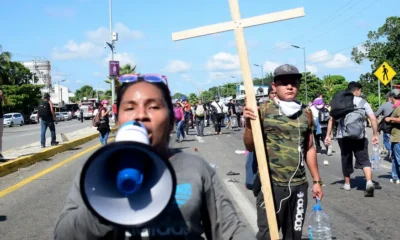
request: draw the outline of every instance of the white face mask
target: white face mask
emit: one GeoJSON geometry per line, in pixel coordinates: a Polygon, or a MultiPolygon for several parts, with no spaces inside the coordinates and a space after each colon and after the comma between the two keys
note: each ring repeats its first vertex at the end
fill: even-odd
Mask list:
{"type": "Polygon", "coordinates": [[[290,117],[291,117],[300,111],[302,107],[302,105],[294,101],[286,101],[278,100],[276,97],[276,103],[278,104],[280,113],[282,112],[285,116],[290,117]]]}

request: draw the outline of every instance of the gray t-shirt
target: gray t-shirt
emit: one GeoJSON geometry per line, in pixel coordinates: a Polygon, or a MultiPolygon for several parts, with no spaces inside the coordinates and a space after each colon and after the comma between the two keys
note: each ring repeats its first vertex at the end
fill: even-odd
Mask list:
{"type": "MultiPolygon", "coordinates": [[[[244,240],[251,240],[255,238],[251,232],[246,228],[244,223],[239,220],[239,217],[229,196],[213,168],[200,157],[181,152],[174,154],[174,155],[169,159],[176,173],[177,181],[175,200],[155,221],[143,227],[149,229],[150,239],[188,239],[192,240],[205,239],[201,236],[204,232],[207,239],[217,240],[221,239],[244,240]]],[[[71,190],[68,196],[66,204],[57,222],[54,233],[54,239],[59,240],[82,239],[115,239],[111,236],[121,234],[111,226],[105,225],[87,209],[82,199],[79,188],[80,172],[79,172],[74,182],[71,190]]],[[[142,229],[138,229],[134,232],[140,233],[142,229]]]]}
{"type": "Polygon", "coordinates": [[[390,115],[393,111],[394,110],[393,105],[393,103],[389,102],[385,102],[385,103],[381,105],[375,114],[376,117],[379,117],[381,115],[384,117],[386,117],[390,115]]]}
{"type": "MultiPolygon", "coordinates": [[[[365,101],[365,103],[362,108],[364,109],[365,113],[366,116],[373,115],[374,115],[374,113],[369,103],[365,101]]],[[[337,138],[341,138],[343,137],[341,121],[338,122],[337,138]]],[[[363,98],[356,96],[354,96],[353,102],[356,107],[360,103],[363,98]]],[[[366,139],[367,135],[366,132],[364,135],[366,139]]],[[[363,123],[366,125],[366,122],[363,123]]]]}

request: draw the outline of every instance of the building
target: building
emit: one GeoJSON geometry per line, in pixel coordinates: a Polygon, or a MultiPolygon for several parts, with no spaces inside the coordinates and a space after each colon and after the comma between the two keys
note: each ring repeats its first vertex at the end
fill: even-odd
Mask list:
{"type": "Polygon", "coordinates": [[[52,83],[51,74],[51,62],[46,60],[31,60],[33,61],[29,61],[19,62],[22,64],[27,68],[38,78],[38,82],[35,83],[32,78],[31,84],[45,85],[45,89],[50,87],[52,83]]]}
{"type": "Polygon", "coordinates": [[[70,92],[68,87],[59,84],[55,84],[51,90],[50,93],[51,100],[53,103],[55,107],[62,107],[66,104],[70,104],[70,97],[74,97],[75,96],[74,93],[70,92]]]}
{"type": "MultiPolygon", "coordinates": [[[[269,86],[254,85],[254,92],[256,96],[258,96],[267,95],[269,86]]],[[[238,85],[237,88],[237,92],[236,99],[244,99],[245,97],[245,89],[244,85],[238,85]]]]}

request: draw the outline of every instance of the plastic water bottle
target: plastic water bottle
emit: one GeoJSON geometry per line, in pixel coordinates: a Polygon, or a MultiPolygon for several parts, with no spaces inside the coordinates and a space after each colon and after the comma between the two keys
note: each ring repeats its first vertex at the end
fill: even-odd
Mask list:
{"type": "Polygon", "coordinates": [[[371,166],[374,172],[375,171],[379,171],[381,168],[381,160],[378,145],[373,145],[373,151],[371,159],[371,166]]]}
{"type": "Polygon", "coordinates": [[[313,211],[310,216],[309,221],[309,239],[312,240],[330,240],[332,239],[331,234],[331,226],[329,218],[327,214],[323,211],[319,200],[317,200],[317,202],[313,209],[313,211]]]}

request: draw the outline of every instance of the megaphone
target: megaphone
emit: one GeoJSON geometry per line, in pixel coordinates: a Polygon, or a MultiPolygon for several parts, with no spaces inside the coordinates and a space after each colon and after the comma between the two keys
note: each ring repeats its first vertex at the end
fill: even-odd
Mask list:
{"type": "Polygon", "coordinates": [[[118,131],[114,142],[104,146],[91,155],[83,167],[80,180],[80,189],[83,200],[90,211],[101,220],[114,225],[124,227],[137,227],[142,226],[159,216],[170,203],[174,197],[176,186],[176,177],[173,169],[168,159],[166,159],[157,154],[149,144],[148,134],[144,126],[139,122],[131,121],[122,125],[118,131]]]}

